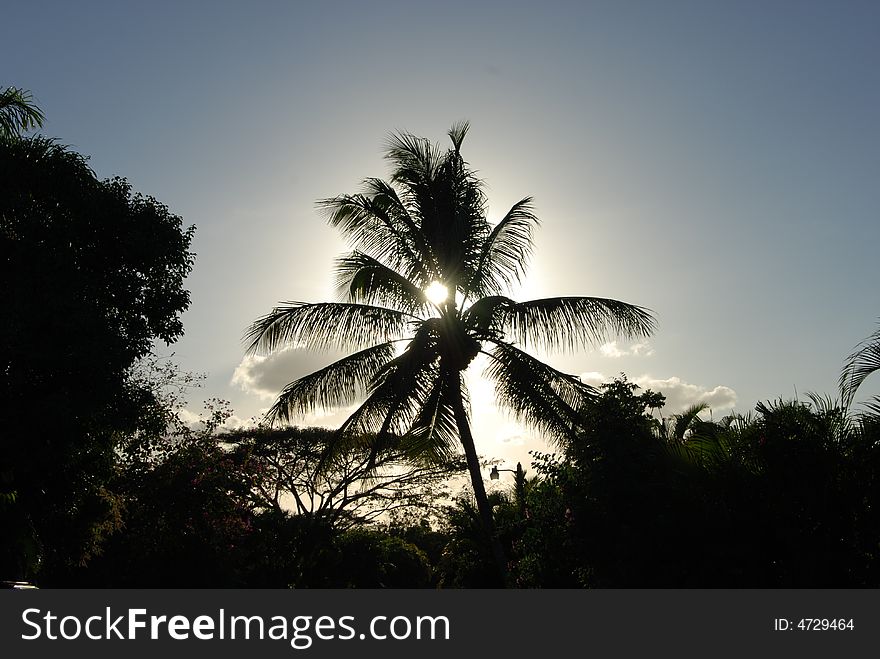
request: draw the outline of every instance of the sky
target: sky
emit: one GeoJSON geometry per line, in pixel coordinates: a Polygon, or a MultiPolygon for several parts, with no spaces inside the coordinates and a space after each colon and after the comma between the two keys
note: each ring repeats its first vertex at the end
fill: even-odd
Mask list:
{"type": "MultiPolygon", "coordinates": [[[[389,175],[381,146],[391,131],[405,130],[445,144],[447,129],[462,118],[472,124],[462,154],[487,184],[490,221],[497,221],[516,200],[531,195],[542,223],[529,275],[517,299],[579,294],[614,298],[653,309],[660,328],[647,342],[615,339],[589,350],[547,356],[556,367],[596,383],[622,372],[639,385],[667,393],[666,415],[694,402],[708,401],[714,417],[752,411],[756,402],[814,392],[833,395],[844,358],[875,328],[880,311],[878,268],[880,177],[880,4],[873,1],[811,1],[407,2],[48,2],[33,0],[6,5],[0,47],[0,84],[30,89],[47,118],[42,131],[86,155],[99,178],[121,175],[195,226],[195,268],[186,282],[192,296],[182,340],[167,349],[184,370],[206,375],[202,387],[189,397],[192,414],[211,396],[229,400],[238,423],[262,414],[282,385],[330,362],[333,356],[292,350],[267,358],[245,358],[242,334],[247,326],[281,300],[326,301],[333,297],[332,264],[347,246],[314,209],[316,200],[357,190],[363,178],[389,175]]],[[[472,380],[477,450],[509,466],[546,447],[540,436],[496,412],[489,387],[472,380]]],[[[302,419],[304,425],[334,425],[345,417],[342,411],[302,419]]],[[[880,388],[868,380],[864,397],[880,388]]]]}

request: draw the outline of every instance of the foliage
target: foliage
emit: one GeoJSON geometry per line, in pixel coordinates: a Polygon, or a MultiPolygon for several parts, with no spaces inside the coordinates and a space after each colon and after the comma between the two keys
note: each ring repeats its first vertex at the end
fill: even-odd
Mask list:
{"type": "Polygon", "coordinates": [[[99,584],[106,587],[236,587],[244,584],[248,567],[253,557],[247,552],[256,517],[248,505],[247,484],[226,454],[212,442],[189,442],[180,446],[149,470],[128,474],[128,482],[118,484],[125,495],[124,529],[110,538],[102,553],[82,576],[92,586],[99,584]]]}
{"type": "Polygon", "coordinates": [[[362,453],[359,458],[340,456],[334,468],[318,471],[322,444],[332,437],[332,430],[258,427],[229,432],[222,429],[231,412],[223,401],[208,401],[201,422],[187,426],[179,421],[179,394],[166,390],[170,382],[187,388],[192,378],[178,375],[170,362],[147,361],[138,377],[158,388],[165,426],[157,436],[144,431],[122,444],[118,454],[119,475],[112,482],[122,501],[122,527],[104,544],[102,554],[67,579],[66,585],[129,587],[407,587],[430,584],[431,568],[423,553],[406,540],[372,527],[370,521],[388,513],[423,515],[432,508],[437,484],[449,477],[448,469],[405,466],[392,451],[378,455],[379,469],[364,474],[362,453]]]}
{"type": "MultiPolygon", "coordinates": [[[[469,495],[463,495],[456,498],[452,505],[448,506],[444,529],[447,539],[437,564],[438,579],[437,585],[442,588],[494,588],[500,585],[491,545],[474,498],[469,495]]],[[[489,502],[493,509],[504,502],[501,495],[494,493],[489,495],[489,502]]]]}
{"type": "Polygon", "coordinates": [[[25,90],[10,86],[0,90],[0,139],[6,139],[19,136],[23,132],[43,126],[44,114],[34,102],[31,93],[25,90]]]}
{"type": "MultiPolygon", "coordinates": [[[[869,376],[880,369],[880,327],[858,345],[854,351],[847,359],[841,374],[839,383],[843,404],[847,409],[852,403],[858,389],[869,376]]],[[[880,396],[876,396],[865,405],[869,411],[875,415],[880,414],[880,396]]]]}
{"type": "Polygon", "coordinates": [[[179,316],[190,302],[182,281],[192,268],[193,255],[188,251],[194,228],[183,230],[181,220],[156,200],[133,193],[125,179],[98,181],[83,157],[50,139],[35,137],[0,140],[0,278],[4,283],[0,297],[4,311],[0,319],[0,412],[6,421],[0,454],[0,471],[16,496],[14,512],[7,507],[2,513],[17,530],[3,540],[31,532],[31,543],[39,548],[35,558],[17,566],[4,564],[0,569],[30,579],[38,569],[44,576],[69,570],[90,560],[119,522],[119,500],[105,485],[112,478],[116,447],[120,437],[137,431],[153,396],[127,377],[136,360],[149,354],[155,339],[172,342],[184,332],[179,316]]]}
{"type": "Polygon", "coordinates": [[[647,410],[653,407],[651,391],[638,394],[633,384],[620,379],[604,386],[602,395],[585,411],[585,431],[558,456],[536,455],[536,462],[543,482],[530,493],[527,528],[519,541],[515,572],[521,586],[658,587],[876,587],[880,582],[880,522],[877,497],[880,472],[880,426],[874,417],[848,424],[840,409],[793,401],[757,404],[755,417],[728,417],[717,423],[699,422],[684,437],[663,433],[647,410]]]}

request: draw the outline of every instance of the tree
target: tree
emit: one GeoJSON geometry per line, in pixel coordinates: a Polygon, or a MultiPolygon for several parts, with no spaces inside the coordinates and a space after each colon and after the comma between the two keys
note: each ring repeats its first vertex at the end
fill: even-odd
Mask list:
{"type": "Polygon", "coordinates": [[[122,500],[123,528],[111,535],[102,546],[100,555],[91,560],[84,570],[76,571],[65,585],[97,587],[136,587],[201,588],[240,587],[246,584],[256,558],[250,551],[257,524],[257,517],[251,506],[248,474],[243,474],[233,459],[214,441],[213,428],[205,432],[177,438],[167,449],[143,464],[129,466],[114,482],[114,489],[122,500]]]}
{"type": "MultiPolygon", "coordinates": [[[[347,405],[367,397],[338,430],[338,450],[369,435],[373,452],[398,439],[413,458],[444,460],[463,448],[482,523],[494,539],[493,524],[469,421],[468,396],[462,374],[479,353],[489,357],[485,373],[495,384],[496,400],[523,421],[540,429],[553,441],[573,436],[579,421],[578,410],[593,390],[574,376],[560,372],[526,352],[523,348],[568,349],[605,340],[607,335],[648,336],[655,324],[648,310],[608,298],[562,297],[517,302],[506,295],[523,278],[532,247],[532,233],[538,223],[530,197],[519,200],[495,226],[486,219],[487,201],[482,184],[460,153],[469,124],[460,122],[448,132],[453,147],[443,153],[438,145],[404,132],[391,135],[386,155],[393,167],[390,182],[375,178],[366,179],[364,193],[342,195],[319,202],[331,224],[347,237],[355,249],[336,263],[342,302],[284,303],[253,323],[246,335],[250,351],[270,352],[286,344],[315,349],[341,348],[356,352],[286,386],[269,412],[271,420],[289,421],[294,415],[320,407],[347,405]]],[[[497,539],[492,543],[500,572],[505,573],[505,560],[497,539]]]]}
{"type": "Polygon", "coordinates": [[[132,365],[149,353],[158,339],[170,344],[184,332],[180,316],[190,303],[182,282],[193,266],[193,255],[189,250],[194,228],[183,229],[182,220],[153,198],[135,194],[125,179],[98,180],[83,156],[45,137],[0,139],[0,307],[0,409],[5,425],[0,447],[0,474],[16,497],[15,507],[23,525],[31,525],[39,559],[17,568],[3,565],[3,570],[59,574],[89,560],[118,522],[118,500],[105,486],[112,475],[116,447],[122,436],[136,431],[154,395],[128,376],[132,365]]]}
{"type": "Polygon", "coordinates": [[[325,463],[325,447],[333,438],[333,431],[325,428],[272,428],[261,426],[227,432],[217,436],[217,441],[229,449],[230,458],[243,465],[243,470],[250,474],[253,504],[256,509],[318,517],[334,529],[345,530],[355,525],[365,525],[393,513],[412,512],[427,517],[440,511],[433,503],[445,495],[444,485],[452,475],[460,473],[465,467],[458,461],[414,465],[402,451],[393,445],[385,446],[375,456],[367,447],[354,447],[349,451],[335,454],[325,463]]]}
{"type": "Polygon", "coordinates": [[[877,418],[866,417],[850,424],[840,409],[813,402],[781,401],[756,404],[756,414],[694,424],[682,438],[657,432],[656,420],[647,411],[658,406],[651,392],[638,393],[635,385],[619,380],[602,386],[602,393],[587,407],[584,432],[566,446],[563,456],[536,455],[536,468],[543,478],[542,487],[532,489],[528,503],[529,516],[515,565],[516,578],[526,585],[608,588],[877,587],[880,551],[877,496],[880,470],[877,418]]]}
{"type": "Polygon", "coordinates": [[[18,136],[23,132],[38,127],[42,127],[44,116],[42,112],[33,101],[32,95],[27,91],[12,86],[0,90],[0,138],[6,138],[18,136]]]}

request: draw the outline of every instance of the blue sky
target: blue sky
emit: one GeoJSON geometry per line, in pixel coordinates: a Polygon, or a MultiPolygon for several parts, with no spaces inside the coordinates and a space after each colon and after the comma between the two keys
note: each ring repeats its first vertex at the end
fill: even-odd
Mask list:
{"type": "MultiPolygon", "coordinates": [[[[290,353],[260,362],[243,361],[243,328],[279,300],[317,301],[330,298],[332,259],[346,247],[315,211],[316,199],[357,190],[360,179],[388,174],[380,148],[389,131],[403,129],[441,141],[452,122],[466,118],[472,125],[463,153],[489,185],[490,219],[498,219],[515,200],[531,194],[542,222],[530,278],[519,298],[567,294],[612,297],[649,307],[660,319],[657,336],[634,350],[628,342],[550,359],[569,373],[618,373],[667,392],[673,405],[708,399],[715,415],[749,411],[757,401],[811,391],[833,394],[843,358],[874,328],[880,309],[877,279],[880,84],[880,6],[875,2],[706,2],[373,2],[29,2],[4,8],[4,37],[0,44],[0,84],[30,88],[48,117],[44,131],[85,154],[100,177],[122,175],[196,226],[196,266],[188,282],[194,303],[184,317],[186,336],[173,348],[183,368],[209,376],[192,402],[215,395],[229,400],[243,420],[266,408],[273,389],[328,361],[326,356],[290,353]]],[[[514,461],[542,443],[493,415],[487,391],[475,434],[482,453],[514,461]]]]}

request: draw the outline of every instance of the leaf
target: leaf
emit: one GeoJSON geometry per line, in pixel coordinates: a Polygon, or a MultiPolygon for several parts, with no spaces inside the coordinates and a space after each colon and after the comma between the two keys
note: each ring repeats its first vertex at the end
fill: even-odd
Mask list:
{"type": "Polygon", "coordinates": [[[472,278],[467,286],[467,292],[482,296],[500,293],[516,284],[521,283],[533,248],[532,231],[540,224],[533,211],[532,198],[527,197],[514,204],[502,220],[494,227],[482,246],[477,264],[472,278]]]}
{"type": "Polygon", "coordinates": [[[522,302],[509,306],[500,306],[501,321],[514,340],[525,345],[551,350],[566,349],[571,350],[581,347],[598,346],[612,336],[621,336],[627,338],[640,338],[650,336],[656,326],[656,321],[648,309],[611,299],[591,297],[557,297],[522,302]]]}
{"type": "Polygon", "coordinates": [[[269,353],[284,345],[300,346],[319,350],[357,348],[400,338],[410,323],[420,319],[404,312],[377,306],[349,303],[315,303],[290,302],[275,308],[270,313],[255,321],[247,331],[244,338],[249,343],[247,353],[269,353]]]}
{"type": "Polygon", "coordinates": [[[857,346],[853,353],[849,355],[844,365],[839,381],[842,401],[845,407],[849,407],[854,399],[856,392],[867,377],[880,369],[880,327],[857,346]]]}
{"type": "Polygon", "coordinates": [[[563,373],[508,343],[496,342],[489,355],[491,359],[485,375],[495,382],[497,402],[511,411],[519,420],[543,431],[553,442],[561,444],[574,438],[582,418],[581,411],[595,395],[595,390],[575,376],[563,373]]]}
{"type": "Polygon", "coordinates": [[[320,408],[328,409],[350,404],[366,391],[368,384],[382,367],[394,357],[394,342],[386,342],[352,354],[289,384],[284,388],[266,416],[269,421],[289,422],[294,415],[308,413],[320,408]]]}
{"type": "Polygon", "coordinates": [[[428,305],[424,292],[405,277],[368,255],[361,252],[355,251],[338,259],[336,268],[337,278],[337,289],[349,302],[381,305],[409,313],[425,310],[428,305]]]}

